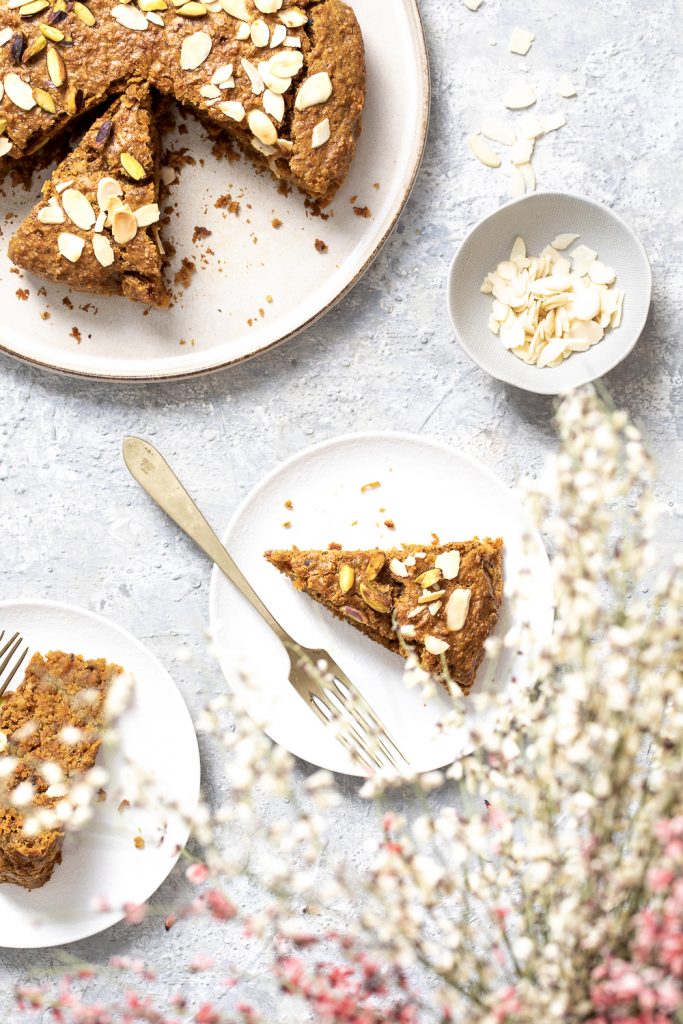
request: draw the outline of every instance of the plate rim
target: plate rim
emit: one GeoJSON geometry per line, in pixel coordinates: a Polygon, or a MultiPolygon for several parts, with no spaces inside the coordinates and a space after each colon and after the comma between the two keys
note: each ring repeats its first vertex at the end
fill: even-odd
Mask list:
{"type": "Polygon", "coordinates": [[[529,393],[547,396],[555,396],[596,381],[610,372],[626,359],[642,336],[648,321],[652,305],[653,279],[652,265],[646,249],[636,232],[620,214],[607,205],[585,195],[556,189],[541,189],[532,193],[507,201],[478,221],[468,232],[457,248],[449,264],[446,287],[449,317],[454,334],[460,346],[472,363],[490,377],[529,393]],[[457,328],[453,308],[454,303],[453,288],[456,264],[465,246],[474,234],[506,209],[542,198],[557,198],[573,200],[595,208],[613,218],[629,235],[643,260],[647,273],[647,279],[644,283],[648,301],[646,309],[631,342],[620,350],[616,358],[601,373],[586,372],[570,385],[559,388],[555,385],[532,387],[513,379],[504,371],[495,371],[483,365],[470,349],[457,328]]]}
{"type": "MultiPolygon", "coordinates": [[[[497,485],[501,486],[514,498],[514,487],[510,485],[478,458],[468,452],[457,450],[452,445],[433,436],[406,431],[378,430],[364,430],[356,432],[347,432],[301,448],[276,465],[256,483],[242,499],[224,527],[217,533],[223,545],[241,517],[246,506],[257,497],[284,471],[288,470],[300,459],[310,454],[320,452],[340,444],[361,442],[378,439],[412,443],[416,441],[463,460],[497,485]]],[[[225,580],[231,585],[215,562],[211,574],[208,603],[209,627],[212,633],[216,620],[219,581],[225,580]]],[[[525,513],[548,568],[548,580],[552,588],[552,565],[541,532],[531,520],[521,501],[517,496],[518,504],[525,513]]],[[[311,768],[319,767],[301,755],[291,752],[289,748],[272,737],[268,729],[258,722],[259,727],[271,742],[284,746],[289,752],[311,768]]],[[[223,667],[223,655],[220,647],[216,652],[216,660],[231,694],[237,695],[230,678],[223,667]]],[[[335,774],[363,780],[366,776],[356,771],[334,769],[335,774]]],[[[551,600],[546,627],[549,633],[552,631],[555,614],[555,602],[551,600]]]]}
{"type": "Polygon", "coordinates": [[[178,370],[140,374],[107,373],[98,371],[70,369],[14,351],[0,337],[0,352],[17,361],[61,376],[107,383],[144,384],[193,380],[234,367],[271,351],[307,330],[327,314],[349,294],[367,272],[393,233],[413,191],[426,149],[430,119],[432,89],[429,56],[425,30],[418,0],[403,0],[418,46],[419,66],[418,71],[422,79],[422,101],[420,119],[416,136],[417,143],[413,162],[406,179],[393,217],[371,252],[350,281],[324,306],[297,327],[253,352],[206,367],[188,371],[178,370]]]}
{"type": "MultiPolygon", "coordinates": [[[[45,598],[26,598],[18,597],[13,599],[0,598],[0,609],[20,605],[40,609],[57,609],[63,612],[71,613],[75,611],[87,618],[97,622],[102,621],[115,632],[124,635],[127,641],[144,651],[147,656],[157,663],[162,672],[169,678],[180,698],[194,735],[192,772],[196,775],[196,801],[198,805],[201,798],[201,761],[197,734],[191,714],[182,692],[168,670],[154,652],[136,636],[117,622],[102,614],[72,603],[45,598]]],[[[30,945],[8,945],[0,941],[0,949],[14,949],[18,950],[45,949],[65,946],[92,938],[103,933],[121,922],[126,917],[125,912],[112,911],[101,915],[101,923],[76,937],[61,941],[36,942],[30,945]]],[[[167,880],[176,866],[191,835],[189,828],[188,834],[176,857],[170,860],[168,871],[143,902],[148,902],[167,880]]],[[[37,938],[40,931],[36,931],[37,938]]]]}

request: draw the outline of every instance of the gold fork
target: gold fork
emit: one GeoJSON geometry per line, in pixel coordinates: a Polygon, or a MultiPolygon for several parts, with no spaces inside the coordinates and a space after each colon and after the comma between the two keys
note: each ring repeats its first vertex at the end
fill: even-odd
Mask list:
{"type": "MultiPolygon", "coordinates": [[[[0,662],[0,699],[4,694],[24,660],[28,652],[28,647],[26,647],[16,660],[12,663],[22,643],[24,642],[19,633],[15,632],[0,650],[0,659],[5,659],[0,662]],[[3,674],[8,670],[7,675],[3,674]]],[[[6,635],[4,629],[0,634],[0,644],[6,635]]]]}
{"type": "Polygon", "coordinates": [[[357,761],[370,770],[392,768],[398,771],[400,762],[408,764],[392,736],[352,682],[326,650],[305,648],[296,642],[279,623],[252,588],[199,509],[162,456],[149,442],[131,436],[124,438],[123,455],[127,467],[135,479],[168,515],[204,552],[221,570],[258,612],[282,642],[290,658],[289,681],[299,695],[324,724],[332,727],[338,739],[357,761]]]}

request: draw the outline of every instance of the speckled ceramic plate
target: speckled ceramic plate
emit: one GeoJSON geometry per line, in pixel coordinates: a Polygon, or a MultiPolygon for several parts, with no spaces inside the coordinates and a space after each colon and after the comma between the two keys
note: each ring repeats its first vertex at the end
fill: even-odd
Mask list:
{"type": "Polygon", "coordinates": [[[171,280],[185,257],[198,268],[186,291],[180,283],[172,286],[177,298],[173,309],[148,311],[119,298],[101,298],[72,293],[27,275],[11,273],[6,254],[8,236],[38,196],[25,193],[7,188],[0,198],[0,303],[3,313],[0,325],[0,349],[46,368],[103,379],[152,380],[193,376],[230,365],[287,340],[324,314],[359,280],[391,233],[412,189],[426,141],[429,104],[429,77],[425,43],[416,0],[352,0],[363,29],[367,52],[368,93],[363,132],[349,177],[322,219],[308,212],[298,192],[284,198],[269,175],[256,172],[250,161],[217,161],[203,129],[191,119],[181,125],[188,133],[164,139],[165,147],[184,147],[197,163],[186,167],[171,191],[171,202],[178,207],[163,235],[177,247],[170,269],[171,280]],[[215,206],[217,199],[229,195],[241,205],[237,216],[215,206]],[[212,235],[194,240],[196,226],[208,228],[212,235]],[[316,250],[316,239],[328,245],[325,254],[316,250]],[[369,210],[368,216],[359,216],[353,208],[369,210]]]}
{"type": "Polygon", "coordinates": [[[141,904],[166,880],[188,838],[187,816],[193,815],[198,802],[200,777],[198,747],[190,715],[174,682],[160,662],[133,636],[99,615],[75,607],[46,601],[0,601],[0,627],[12,632],[20,630],[31,651],[63,650],[119,664],[134,677],[133,697],[118,726],[120,740],[115,750],[101,752],[99,760],[110,773],[106,800],[97,805],[94,818],[81,832],[66,835],[62,863],[45,886],[30,893],[14,885],[0,885],[0,948],[38,948],[67,943],[93,935],[122,920],[124,903],[141,904]],[[124,764],[132,760],[149,777],[146,792],[152,801],[155,788],[163,795],[164,805],[118,811],[122,799],[133,795],[124,764]],[[181,814],[166,809],[173,800],[181,814]],[[144,849],[135,845],[136,837],[144,839],[144,849]]]}
{"type": "MultiPolygon", "coordinates": [[[[509,203],[483,220],[470,232],[454,258],[449,275],[448,296],[451,318],[460,343],[471,359],[493,377],[529,391],[544,394],[558,394],[599,378],[612,369],[630,353],[645,327],[651,300],[652,274],[645,250],[635,234],[614,211],[585,198],[557,192],[539,192],[509,203]],[[542,368],[527,364],[505,348],[499,339],[487,327],[492,308],[492,297],[481,293],[480,288],[487,273],[495,269],[500,261],[507,260],[516,237],[522,236],[530,254],[538,254],[560,233],[574,233],[581,236],[575,245],[584,244],[597,251],[599,259],[617,270],[616,286],[626,292],[621,325],[616,329],[607,331],[603,340],[586,351],[574,353],[559,366],[542,368]]],[[[563,255],[571,255],[573,244],[563,255]]]]}
{"type": "MultiPolygon", "coordinates": [[[[546,638],[552,621],[552,590],[548,560],[541,540],[513,492],[480,463],[440,443],[416,435],[375,433],[348,435],[308,449],[281,465],[252,492],[235,515],[223,539],[230,553],[277,619],[302,645],[326,648],[352,679],[398,741],[414,770],[422,772],[448,765],[468,741],[459,731],[438,729],[451,701],[441,689],[427,704],[419,691],[405,687],[403,660],[366,639],[350,625],[337,620],[299,591],[262,557],[267,548],[326,548],[333,540],[348,548],[391,547],[405,543],[429,543],[434,531],[444,542],[488,535],[505,539],[505,576],[512,581],[526,568],[533,585],[525,599],[507,596],[496,632],[501,636],[520,621],[534,622],[538,644],[546,638]],[[362,485],[379,480],[381,487],[363,492],[362,485]],[[393,519],[395,530],[384,524],[393,519]]],[[[288,656],[276,637],[217,568],[213,572],[210,608],[212,634],[226,678],[270,737],[307,762],[335,771],[358,775],[359,768],[288,683],[288,656]]],[[[521,688],[529,677],[527,656],[508,649],[497,662],[483,661],[474,693],[506,687],[515,679],[521,688]]],[[[479,713],[473,702],[468,702],[472,719],[479,713]]]]}

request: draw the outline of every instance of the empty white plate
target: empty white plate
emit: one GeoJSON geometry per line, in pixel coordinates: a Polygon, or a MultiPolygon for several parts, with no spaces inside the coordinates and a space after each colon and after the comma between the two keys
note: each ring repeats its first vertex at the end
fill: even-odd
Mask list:
{"type": "Polygon", "coordinates": [[[119,723],[119,748],[104,760],[110,775],[106,801],[97,805],[93,820],[81,831],[66,835],[62,864],[56,868],[51,880],[41,888],[30,892],[13,885],[0,884],[0,948],[38,948],[70,942],[96,934],[123,919],[125,903],[139,904],[147,901],[171,872],[190,833],[184,817],[193,815],[198,802],[200,773],[198,749],[193,724],[180,692],[160,662],[134,637],[105,618],[79,608],[48,601],[0,601],[0,627],[7,632],[21,631],[31,654],[58,649],[90,658],[104,657],[134,676],[133,700],[119,723]],[[123,764],[130,759],[150,778],[146,790],[151,805],[143,810],[117,810],[126,793],[123,764]],[[164,805],[154,806],[154,791],[163,795],[164,805]],[[173,800],[181,815],[165,809],[173,800]],[[135,847],[136,836],[144,840],[144,849],[135,847]],[[112,909],[102,911],[95,908],[102,901],[112,909]]]}
{"type": "MultiPolygon", "coordinates": [[[[401,542],[429,544],[435,532],[444,542],[488,535],[505,538],[505,576],[511,580],[528,567],[533,585],[528,600],[506,599],[497,629],[500,637],[521,620],[533,622],[539,644],[547,637],[552,621],[552,591],[549,563],[540,538],[515,495],[480,463],[440,443],[414,435],[374,433],[343,436],[302,452],[281,465],[250,494],[235,515],[224,537],[226,546],[261,598],[293,637],[306,646],[326,648],[363,693],[393,735],[415,771],[427,771],[449,764],[464,748],[464,737],[455,731],[438,733],[437,726],[451,705],[444,691],[426,704],[420,692],[405,688],[403,660],[363,637],[356,629],[334,618],[295,587],[262,557],[267,548],[325,548],[334,541],[349,549],[400,546],[401,542]],[[363,485],[378,481],[381,486],[363,491],[363,485]],[[384,520],[393,520],[396,529],[387,528],[384,520]]],[[[288,656],[275,635],[220,571],[214,567],[210,605],[212,633],[226,679],[270,737],[297,756],[317,766],[353,775],[361,775],[359,768],[288,683],[288,656]]],[[[497,663],[483,662],[474,692],[507,686],[513,678],[524,684],[528,659],[508,649],[497,663]]]]}
{"type": "Polygon", "coordinates": [[[618,215],[611,210],[587,199],[563,193],[548,192],[532,194],[507,204],[482,221],[470,232],[454,258],[449,273],[448,296],[451,319],[461,345],[469,357],[493,377],[529,391],[545,394],[559,394],[603,376],[625,358],[634,347],[644,328],[650,307],[652,284],[651,268],[644,248],[634,233],[618,215]],[[626,292],[621,326],[606,332],[604,339],[584,353],[574,353],[559,366],[542,368],[526,364],[506,348],[487,327],[493,299],[480,291],[484,278],[503,260],[507,260],[516,237],[522,236],[530,254],[539,254],[560,233],[574,233],[581,236],[575,244],[584,244],[597,251],[599,259],[617,270],[617,286],[626,292]]]}

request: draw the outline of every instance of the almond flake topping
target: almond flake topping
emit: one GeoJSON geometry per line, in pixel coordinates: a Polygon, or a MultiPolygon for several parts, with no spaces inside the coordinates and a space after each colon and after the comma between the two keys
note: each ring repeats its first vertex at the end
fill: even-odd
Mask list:
{"type": "Polygon", "coordinates": [[[254,4],[259,11],[266,14],[273,14],[279,11],[283,5],[283,0],[254,0],[254,4]]]}
{"type": "Polygon", "coordinates": [[[493,169],[500,167],[501,163],[501,159],[499,155],[491,145],[480,135],[471,135],[466,139],[470,149],[480,162],[486,166],[493,169]]]}
{"type": "Polygon", "coordinates": [[[201,87],[199,91],[201,96],[206,99],[216,99],[220,97],[221,91],[219,87],[211,84],[208,84],[201,87]]]}
{"type": "Polygon", "coordinates": [[[248,23],[244,22],[240,22],[235,35],[235,38],[240,41],[245,41],[250,38],[250,27],[248,23]]]}
{"type": "Polygon", "coordinates": [[[112,17],[121,25],[131,30],[138,31],[145,31],[148,27],[148,22],[144,13],[137,8],[129,4],[119,4],[111,9],[112,17]]]}
{"type": "Polygon", "coordinates": [[[457,549],[451,551],[443,552],[436,556],[435,561],[435,567],[441,570],[444,579],[449,580],[456,579],[459,573],[460,565],[460,553],[457,549]]]}
{"type": "Polygon", "coordinates": [[[289,47],[300,49],[302,48],[301,40],[298,36],[287,35],[284,40],[284,46],[289,47]]]}
{"type": "Polygon", "coordinates": [[[180,63],[181,69],[186,70],[194,70],[201,66],[211,53],[212,47],[212,40],[208,33],[202,31],[198,31],[184,38],[181,48],[180,63]]]}
{"type": "Polygon", "coordinates": [[[245,114],[245,109],[242,103],[238,101],[226,101],[219,104],[218,108],[223,114],[237,122],[244,120],[245,114]]]}
{"type": "Polygon", "coordinates": [[[270,32],[267,23],[261,19],[257,19],[252,23],[250,31],[251,40],[256,47],[261,48],[268,46],[270,39],[270,32]]]}
{"type": "Polygon", "coordinates": [[[28,111],[34,108],[36,104],[31,87],[15,73],[11,72],[6,75],[4,79],[4,87],[6,95],[14,105],[24,110],[28,111]]]}
{"type": "Polygon", "coordinates": [[[455,589],[451,595],[447,603],[445,611],[446,617],[446,624],[449,631],[456,632],[462,629],[465,624],[469,610],[471,598],[471,589],[455,589]]]}
{"type": "Polygon", "coordinates": [[[50,198],[47,206],[40,209],[37,215],[39,222],[46,224],[61,224],[65,222],[65,215],[58,202],[55,196],[50,198]]]}
{"type": "Polygon", "coordinates": [[[283,44],[287,36],[287,30],[283,24],[277,24],[273,29],[270,42],[270,48],[273,49],[283,44]]]}
{"type": "Polygon", "coordinates": [[[107,210],[107,201],[114,196],[118,197],[123,195],[123,191],[120,183],[111,177],[104,177],[100,179],[97,188],[97,200],[100,210],[107,210]]]}
{"type": "Polygon", "coordinates": [[[265,113],[257,108],[248,113],[247,121],[250,129],[254,136],[266,146],[273,146],[277,139],[277,132],[271,121],[265,113]]]}
{"type": "Polygon", "coordinates": [[[233,75],[233,64],[227,64],[216,69],[211,78],[211,84],[221,86],[231,80],[233,75]]]}
{"type": "Polygon", "coordinates": [[[449,649],[450,645],[445,641],[431,635],[425,637],[424,646],[428,652],[436,656],[443,654],[449,649]]]}
{"type": "Polygon", "coordinates": [[[11,151],[12,147],[12,143],[7,137],[3,135],[0,139],[0,157],[7,155],[11,151]]]}
{"type": "Polygon", "coordinates": [[[95,257],[101,265],[105,268],[112,265],[115,258],[113,248],[108,238],[101,234],[95,234],[92,238],[92,245],[95,257]]]}
{"type": "Polygon", "coordinates": [[[288,91],[291,86],[291,78],[285,78],[279,77],[272,72],[270,66],[270,61],[263,61],[259,63],[258,71],[265,86],[278,95],[282,95],[288,91]]]}
{"type": "Polygon", "coordinates": [[[313,106],[321,104],[327,101],[332,94],[333,89],[330,77],[327,72],[320,72],[311,76],[304,81],[299,90],[296,98],[295,105],[296,110],[303,111],[313,106]]]}
{"type": "Polygon", "coordinates": [[[269,63],[270,70],[272,74],[284,79],[291,79],[300,72],[303,66],[304,58],[300,52],[285,51],[281,51],[270,58],[269,63]]]}
{"type": "Polygon", "coordinates": [[[326,118],[317,124],[312,131],[312,139],[311,144],[313,149],[319,148],[328,142],[331,136],[330,119],[326,118]]]}
{"type": "Polygon", "coordinates": [[[304,26],[308,21],[308,16],[301,8],[291,7],[279,14],[280,21],[288,28],[294,28],[304,26]]]}
{"type": "Polygon", "coordinates": [[[75,263],[79,260],[82,254],[85,242],[80,237],[68,232],[61,232],[58,237],[57,243],[59,253],[70,262],[75,263]]]}
{"type": "Polygon", "coordinates": [[[91,204],[84,194],[74,188],[68,188],[62,195],[62,203],[64,211],[71,221],[78,227],[85,231],[91,230],[97,217],[91,204]]]}
{"type": "Polygon", "coordinates": [[[157,203],[149,203],[138,208],[134,213],[137,224],[139,228],[146,227],[158,222],[160,218],[160,210],[157,203]]]}
{"type": "Polygon", "coordinates": [[[245,58],[241,58],[241,64],[251,83],[252,91],[255,95],[260,95],[264,92],[265,86],[264,82],[259,71],[254,64],[245,58]]]}
{"type": "Polygon", "coordinates": [[[0,47],[5,45],[12,39],[13,32],[11,27],[8,27],[0,31],[0,47]]]}
{"type": "Polygon", "coordinates": [[[392,559],[389,564],[389,571],[395,576],[401,578],[407,578],[409,574],[405,563],[397,559],[392,559]]]}
{"type": "Polygon", "coordinates": [[[263,95],[263,103],[265,112],[279,122],[282,122],[285,112],[285,104],[283,96],[275,93],[271,89],[266,89],[263,95]]]}
{"type": "Polygon", "coordinates": [[[125,207],[115,211],[112,216],[112,233],[115,241],[120,245],[124,245],[131,241],[136,235],[138,226],[136,219],[130,208],[125,207]]]}
{"type": "Polygon", "coordinates": [[[221,0],[223,9],[229,15],[244,22],[250,22],[251,16],[246,0],[221,0]]]}

